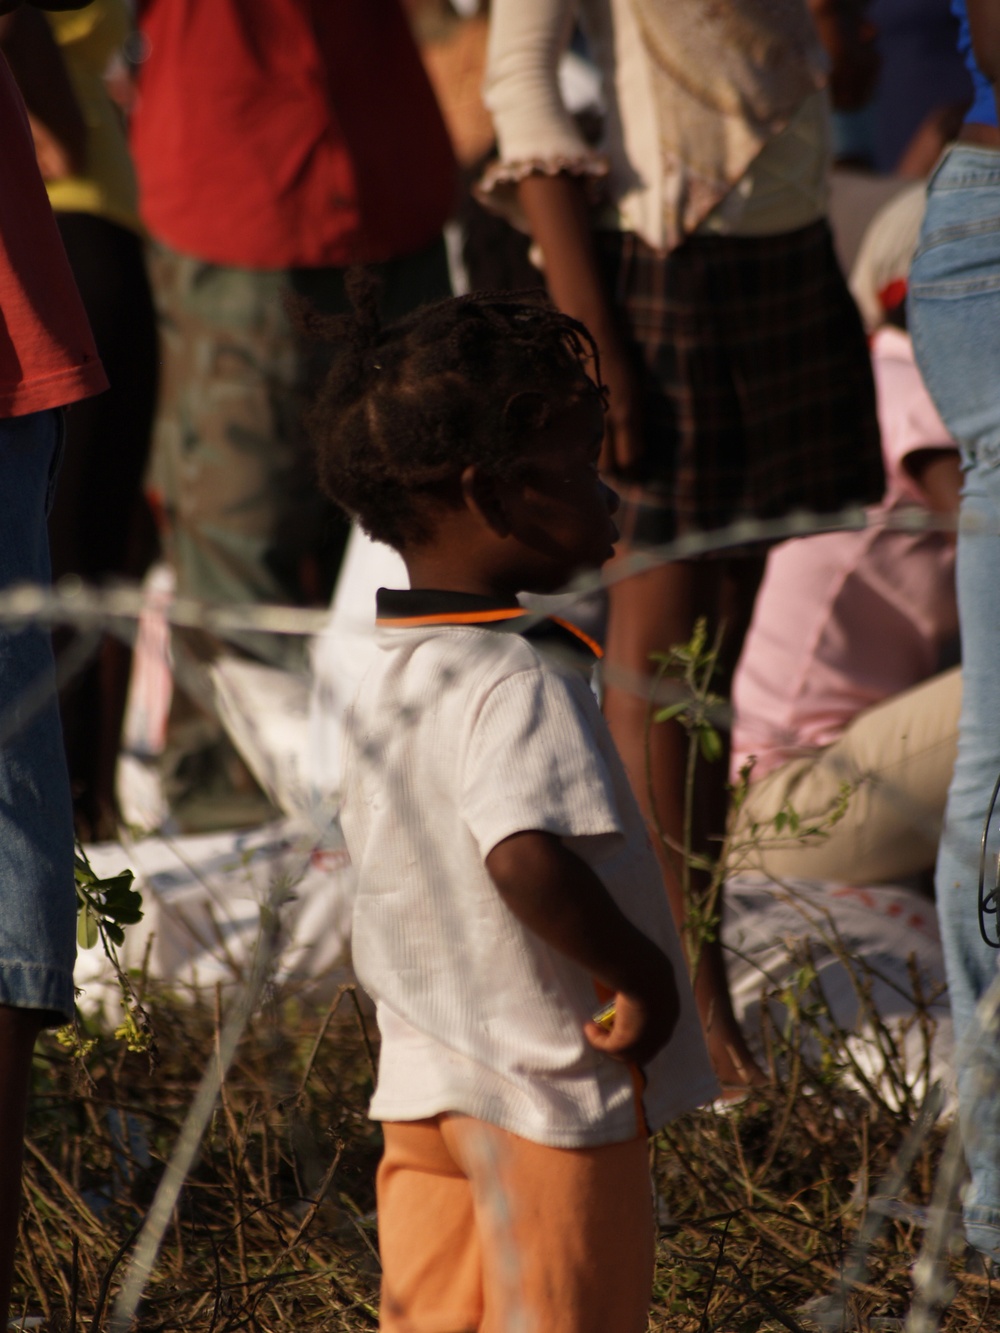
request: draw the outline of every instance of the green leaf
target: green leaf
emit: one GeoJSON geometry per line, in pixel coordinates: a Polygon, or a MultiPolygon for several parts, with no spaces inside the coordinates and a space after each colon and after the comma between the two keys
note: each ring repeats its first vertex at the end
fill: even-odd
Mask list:
{"type": "Polygon", "coordinates": [[[702,657],[707,639],[707,621],[705,617],[699,617],[696,622],[690,642],[688,646],[691,657],[697,660],[702,657]]]}
{"type": "Polygon", "coordinates": [[[699,742],[702,755],[709,762],[714,762],[721,758],[723,749],[721,739],[717,731],[712,726],[704,725],[699,728],[699,742]]]}
{"type": "Polygon", "coordinates": [[[112,891],[120,887],[128,888],[134,881],[134,873],[129,869],[125,869],[117,874],[108,878],[97,880],[96,885],[101,891],[106,892],[112,891]]]}
{"type": "Polygon", "coordinates": [[[148,1051],[152,1045],[152,1035],[146,1026],[137,1021],[136,1015],[126,1007],[123,1017],[123,1022],[115,1030],[114,1034],[117,1039],[124,1041],[128,1050],[137,1053],[148,1051]]]}
{"type": "Polygon", "coordinates": [[[91,949],[97,944],[99,937],[97,920],[88,906],[83,905],[78,913],[77,936],[78,945],[84,949],[91,949]]]}
{"type": "Polygon", "coordinates": [[[143,915],[141,894],[132,887],[134,876],[131,871],[127,870],[113,879],[103,882],[104,894],[103,910],[105,915],[122,924],[134,924],[141,920],[143,915]]]}
{"type": "Polygon", "coordinates": [[[676,703],[657,710],[653,716],[653,722],[658,723],[665,722],[681,714],[688,706],[689,700],[683,700],[676,703]]]}
{"type": "Polygon", "coordinates": [[[79,852],[74,852],[74,874],[77,881],[86,885],[92,884],[96,878],[93,871],[85,857],[81,856],[79,852]]]}
{"type": "Polygon", "coordinates": [[[98,1043],[96,1038],[84,1038],[75,1023],[58,1028],[55,1033],[55,1037],[59,1044],[77,1058],[84,1059],[95,1049],[98,1043]]]}

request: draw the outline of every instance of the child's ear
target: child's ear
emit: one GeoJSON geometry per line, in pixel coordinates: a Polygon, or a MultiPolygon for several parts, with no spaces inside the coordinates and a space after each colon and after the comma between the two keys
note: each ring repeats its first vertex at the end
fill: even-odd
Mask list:
{"type": "Polygon", "coordinates": [[[487,527],[500,538],[510,535],[511,527],[502,492],[495,478],[484,472],[474,464],[466,467],[461,476],[462,495],[467,508],[487,527]]]}

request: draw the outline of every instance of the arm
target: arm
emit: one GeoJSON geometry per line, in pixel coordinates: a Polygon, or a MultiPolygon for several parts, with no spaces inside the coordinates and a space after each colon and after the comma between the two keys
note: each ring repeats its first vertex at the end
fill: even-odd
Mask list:
{"type": "Polygon", "coordinates": [[[614,309],[599,272],[583,178],[606,175],[607,163],[587,144],[562,101],[558,78],[559,62],[572,32],[577,0],[494,0],[491,10],[485,97],[494,120],[500,153],[500,177],[507,180],[500,194],[515,192],[522,219],[542,252],[548,289],[556,305],[588,326],[600,350],[601,374],[611,393],[602,465],[607,472],[622,472],[635,464],[641,452],[638,412],[639,397],[630,360],[617,327],[614,309]]]}
{"type": "Polygon", "coordinates": [[[486,867],[505,904],[519,920],[553,948],[580,965],[615,994],[616,1016],[608,1033],[589,1022],[584,1033],[594,1047],[620,1059],[644,1063],[654,1056],[670,1037],[679,1016],[679,1000],[671,964],[659,948],[621,914],[596,873],[552,834],[529,830],[504,839],[486,856],[486,867]]]}
{"type": "Polygon", "coordinates": [[[830,60],[829,88],[832,105],[838,111],[858,110],[868,103],[874,91],[880,63],[875,46],[875,28],[864,16],[865,0],[809,0],[809,7],[822,44],[830,60]]]}
{"type": "Polygon", "coordinates": [[[936,513],[955,515],[959,512],[962,477],[959,455],[955,448],[929,448],[912,452],[904,461],[905,468],[921,491],[929,509],[936,513]]]}
{"type": "Polygon", "coordinates": [[[1000,11],[994,0],[967,0],[968,15],[975,59],[980,70],[993,86],[995,99],[1000,117],[1000,11]]]}
{"type": "MultiPolygon", "coordinates": [[[[83,169],[86,151],[86,127],[60,52],[43,14],[29,6],[0,17],[0,47],[18,83],[29,114],[41,173],[47,179],[59,179],[83,169]]],[[[67,8],[73,6],[52,4],[50,8],[67,8]]]]}
{"type": "Polygon", "coordinates": [[[960,103],[947,103],[937,106],[927,115],[914,132],[894,170],[895,175],[915,180],[926,180],[947,144],[951,143],[957,136],[970,103],[966,100],[960,103]]]}
{"type": "Polygon", "coordinates": [[[643,453],[639,389],[632,362],[619,331],[615,313],[599,271],[586,197],[581,182],[566,173],[555,175],[532,174],[518,184],[518,197],[533,236],[544,256],[547,287],[556,306],[588,326],[599,348],[601,377],[610,390],[601,468],[609,474],[625,474],[638,463],[643,453]]]}

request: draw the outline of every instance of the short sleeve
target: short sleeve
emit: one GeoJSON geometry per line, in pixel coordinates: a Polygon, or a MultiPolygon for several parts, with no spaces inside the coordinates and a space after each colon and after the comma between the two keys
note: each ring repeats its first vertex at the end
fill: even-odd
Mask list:
{"type": "Polygon", "coordinates": [[[616,802],[612,777],[595,742],[589,709],[598,707],[584,684],[578,690],[559,673],[542,668],[519,671],[496,684],[484,700],[475,718],[465,752],[460,791],[461,812],[484,858],[500,841],[521,831],[539,830],[563,837],[610,837],[616,845],[625,833],[616,802]]]}

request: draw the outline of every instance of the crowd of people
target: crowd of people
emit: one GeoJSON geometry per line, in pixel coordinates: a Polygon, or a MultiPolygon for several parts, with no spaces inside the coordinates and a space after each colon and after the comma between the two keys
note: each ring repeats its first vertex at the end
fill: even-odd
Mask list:
{"type": "MultiPolygon", "coordinates": [[[[963,1214],[970,1243],[1000,1262],[1000,1097],[982,1095],[982,1069],[1000,1079],[998,1034],[977,1037],[977,1006],[997,973],[977,910],[980,831],[1000,764],[993,646],[1000,629],[993,559],[1000,536],[1000,251],[1000,23],[987,0],[784,0],[703,6],[658,0],[491,0],[482,79],[496,150],[464,177],[414,31],[425,5],[378,0],[0,0],[0,469],[0,589],[21,581],[137,579],[160,548],[181,594],[217,604],[328,604],[350,521],[397,552],[409,586],[378,592],[371,666],[343,723],[342,824],[358,882],[353,962],[377,1007],[382,1044],[373,1112],[385,1131],[378,1185],[384,1329],[501,1328],[516,1308],[554,1333],[645,1329],[654,1244],[644,1146],[649,1132],[718,1093],[735,1097],[765,1078],[732,1011],[719,932],[684,950],[691,909],[708,891],[704,858],[726,833],[732,868],[857,886],[917,882],[937,899],[957,1035],[959,1104],[971,1177],[963,1214]],[[712,691],[733,701],[732,746],[692,770],[683,716],[648,725],[660,660],[703,626],[717,654],[712,691]],[[894,177],[893,198],[871,221],[849,280],[828,217],[831,158],[894,177]],[[596,628],[524,610],[519,594],[550,594],[603,567],[607,615],[596,628]],[[771,548],[748,527],[803,511],[818,531],[771,548]],[[743,522],[744,539],[663,560],[654,552],[743,522]],[[508,270],[545,291],[477,290],[476,273],[508,270]],[[515,1284],[491,1195],[497,1186],[511,1202],[515,1284]],[[867,508],[864,529],[819,531],[849,506],[867,508]],[[566,58],[588,73],[586,106],[574,105],[566,58]],[[600,657],[601,706],[589,684],[600,657]],[[677,853],[693,834],[694,868],[677,853]]],[[[26,1092],[36,1034],[73,1011],[73,837],[113,837],[119,820],[114,784],[131,653],[119,638],[35,627],[0,632],[0,1137],[0,1323],[10,1297],[26,1092]]],[[[291,671],[309,666],[302,639],[246,633],[240,651],[291,671]]]]}

